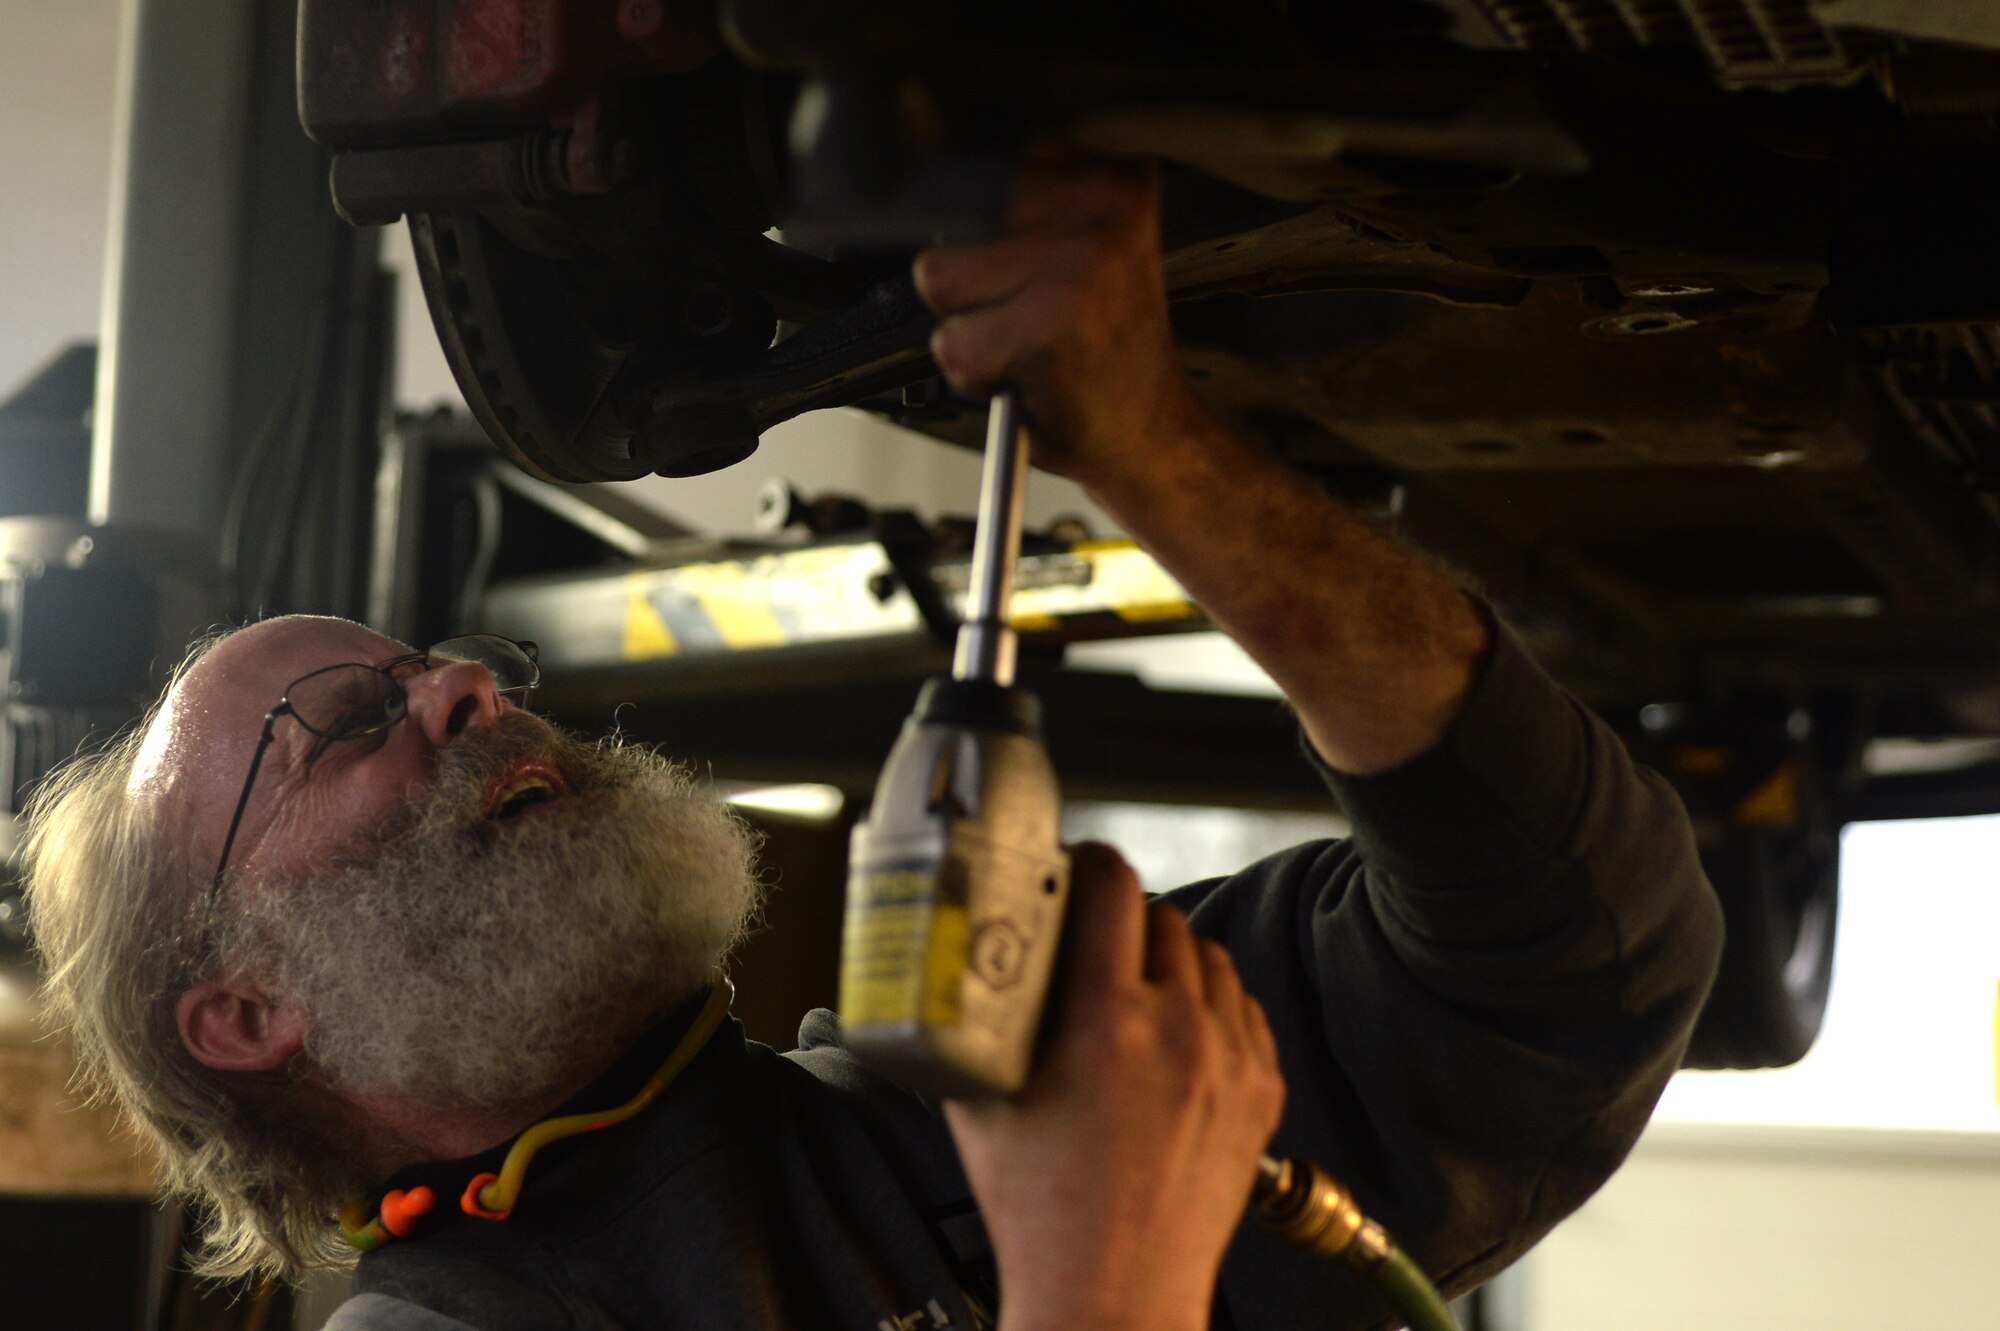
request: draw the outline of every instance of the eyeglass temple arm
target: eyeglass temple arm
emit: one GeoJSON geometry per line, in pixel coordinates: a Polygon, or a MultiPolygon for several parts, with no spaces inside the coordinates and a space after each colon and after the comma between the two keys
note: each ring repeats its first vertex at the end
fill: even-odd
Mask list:
{"type": "Polygon", "coordinates": [[[225,837],[210,895],[220,890],[231,850],[254,787],[255,779],[260,769],[262,760],[273,739],[276,720],[291,710],[287,702],[267,713],[257,747],[225,837]]]}

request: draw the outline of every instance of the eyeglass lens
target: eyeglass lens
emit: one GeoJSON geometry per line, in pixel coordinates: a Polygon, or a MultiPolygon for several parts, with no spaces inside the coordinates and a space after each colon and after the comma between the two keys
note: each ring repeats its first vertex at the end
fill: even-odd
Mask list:
{"type": "Polygon", "coordinates": [[[426,654],[427,663],[431,668],[459,661],[470,661],[483,665],[492,675],[499,692],[507,693],[535,687],[540,679],[539,667],[522,645],[505,638],[489,635],[470,635],[445,640],[432,646],[426,654]]]}
{"type": "Polygon", "coordinates": [[[372,666],[353,664],[323,668],[293,683],[286,696],[293,715],[303,726],[317,734],[334,739],[358,737],[387,727],[400,719],[406,704],[401,691],[389,675],[372,666]]]}
{"type": "MultiPolygon", "coordinates": [[[[356,663],[325,667],[294,682],[285,695],[295,719],[314,733],[333,739],[359,737],[387,728],[401,719],[408,705],[391,666],[418,666],[418,658],[377,666],[356,663]]],[[[492,674],[497,690],[505,695],[533,688],[539,681],[539,668],[520,646],[506,639],[481,634],[451,639],[434,646],[420,660],[427,669],[466,661],[482,665],[492,674]]]]}

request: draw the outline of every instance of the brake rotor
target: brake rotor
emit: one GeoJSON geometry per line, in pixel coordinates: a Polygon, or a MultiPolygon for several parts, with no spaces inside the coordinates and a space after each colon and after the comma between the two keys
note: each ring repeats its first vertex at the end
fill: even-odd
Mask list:
{"type": "Polygon", "coordinates": [[[579,313],[574,289],[556,264],[518,248],[475,212],[412,214],[409,223],[421,284],[447,360],[471,410],[496,444],[518,465],[544,479],[565,482],[629,480],[653,470],[633,449],[634,419],[654,374],[636,343],[608,335],[579,313]]]}
{"type": "Polygon", "coordinates": [[[622,481],[655,472],[689,476],[738,462],[756,448],[756,436],[724,420],[684,419],[664,433],[653,418],[652,399],[664,383],[726,374],[753,362],[769,347],[790,294],[779,247],[761,237],[771,227],[776,125],[770,107],[783,90],[732,64],[718,61],[673,77],[629,80],[579,127],[537,133],[562,150],[517,155],[543,176],[576,177],[578,168],[543,163],[585,154],[599,183],[579,193],[531,188],[538,172],[522,168],[530,186],[475,205],[408,209],[416,263],[440,343],[471,410],[504,453],[532,474],[563,482],[622,481]]]}

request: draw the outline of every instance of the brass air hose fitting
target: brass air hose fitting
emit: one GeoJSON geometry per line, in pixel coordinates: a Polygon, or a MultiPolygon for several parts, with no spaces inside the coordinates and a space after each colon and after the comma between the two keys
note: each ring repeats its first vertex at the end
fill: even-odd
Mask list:
{"type": "Polygon", "coordinates": [[[1370,1280],[1413,1331],[1456,1331],[1456,1324],[1439,1293],[1407,1255],[1397,1248],[1381,1225],[1364,1215],[1352,1195],[1342,1184],[1307,1161],[1266,1157],[1260,1159],[1252,1193],[1252,1208],[1266,1226],[1284,1239],[1321,1257],[1341,1259],[1370,1280]]]}

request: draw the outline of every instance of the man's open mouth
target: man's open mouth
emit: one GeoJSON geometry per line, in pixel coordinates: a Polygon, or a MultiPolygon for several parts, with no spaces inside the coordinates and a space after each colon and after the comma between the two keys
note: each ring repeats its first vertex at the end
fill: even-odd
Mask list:
{"type": "Polygon", "coordinates": [[[495,821],[508,821],[537,806],[548,803],[572,792],[559,771],[543,760],[529,759],[516,763],[489,788],[485,808],[485,817],[495,821]]]}

